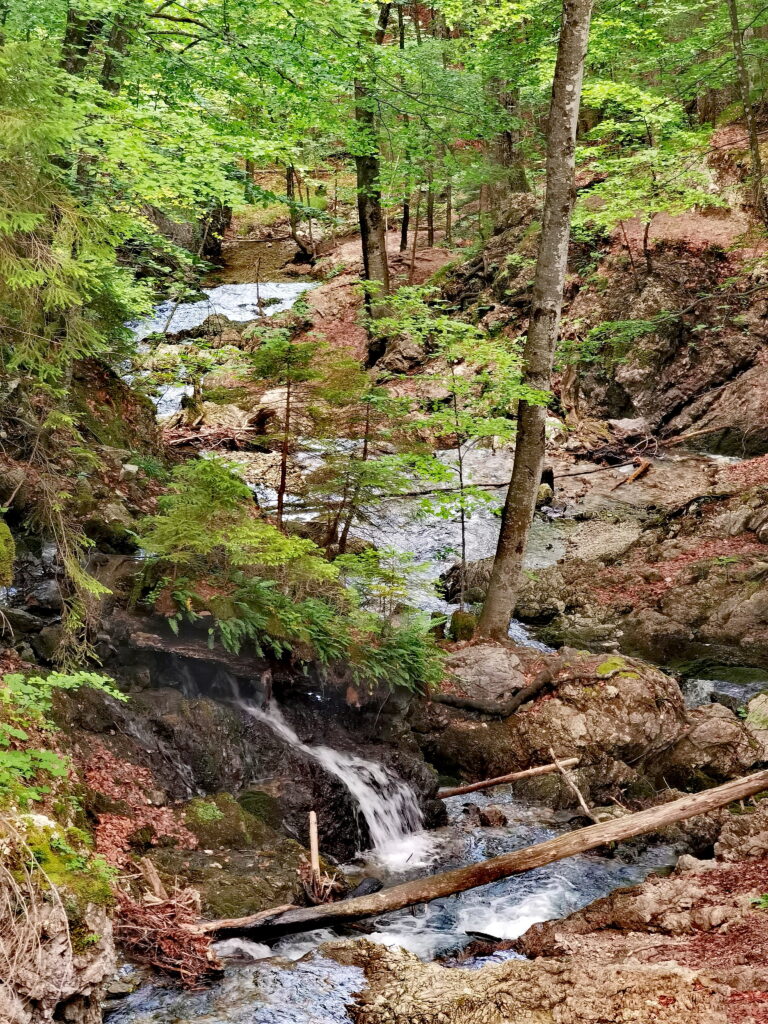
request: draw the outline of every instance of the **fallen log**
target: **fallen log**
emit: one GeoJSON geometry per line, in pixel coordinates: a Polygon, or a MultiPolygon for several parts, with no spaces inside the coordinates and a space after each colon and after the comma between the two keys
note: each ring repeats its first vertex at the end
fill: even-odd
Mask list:
{"type": "Polygon", "coordinates": [[[478,791],[528,778],[551,773],[567,767],[572,767],[578,764],[578,758],[569,758],[556,763],[536,767],[458,787],[440,789],[437,794],[438,799],[446,799],[450,797],[478,791]]]}
{"type": "Polygon", "coordinates": [[[768,769],[697,794],[688,795],[668,803],[580,829],[527,848],[515,851],[472,865],[408,882],[373,894],[325,905],[289,910],[276,908],[271,917],[267,911],[245,918],[209,922],[203,926],[207,934],[220,938],[231,936],[245,936],[261,940],[365,918],[445,897],[477,887],[615,842],[624,840],[718,808],[768,789],[768,769]]]}

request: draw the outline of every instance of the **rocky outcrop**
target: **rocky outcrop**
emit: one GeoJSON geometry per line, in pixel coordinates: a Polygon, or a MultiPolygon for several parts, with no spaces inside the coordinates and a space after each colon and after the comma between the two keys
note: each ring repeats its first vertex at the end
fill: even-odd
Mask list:
{"type": "MultiPolygon", "coordinates": [[[[768,487],[760,483],[733,493],[716,493],[688,502],[646,530],[619,555],[588,558],[567,558],[557,565],[540,571],[523,586],[516,613],[526,621],[547,624],[542,635],[551,641],[573,643],[593,648],[618,643],[628,652],[664,663],[703,658],[718,662],[768,667],[768,547],[764,540],[768,510],[768,487]]],[[[750,462],[733,467],[733,481],[750,480],[750,462]]],[[[752,476],[759,480],[764,470],[762,458],[756,462],[752,476]]]]}
{"type": "MultiPolygon", "coordinates": [[[[686,712],[678,682],[646,663],[616,655],[596,656],[566,648],[556,654],[542,655],[529,650],[509,648],[506,656],[507,690],[503,683],[503,659],[498,646],[481,643],[466,646],[448,659],[469,695],[453,685],[432,704],[419,704],[411,710],[411,725],[428,759],[448,774],[476,780],[551,762],[552,758],[579,757],[578,784],[592,804],[602,804],[614,796],[633,799],[651,795],[655,786],[675,778],[682,785],[739,776],[760,759],[760,747],[743,722],[727,709],[718,705],[686,712]],[[508,693],[538,679],[536,692],[512,714],[508,714],[508,693]],[[497,693],[495,714],[487,697],[478,702],[484,664],[489,664],[488,678],[497,693]]],[[[516,784],[521,795],[557,807],[573,806],[575,798],[558,774],[516,784]]]]}
{"type": "MultiPolygon", "coordinates": [[[[115,970],[115,957],[111,922],[104,908],[90,908],[82,922],[91,938],[87,947],[78,951],[73,949],[68,921],[61,902],[56,900],[19,909],[19,916],[12,928],[5,926],[0,933],[0,964],[3,970],[0,985],[0,1019],[6,1024],[44,1024],[55,1021],[65,1021],[71,1024],[101,1024],[101,1004],[107,985],[115,970]],[[24,928],[30,931],[25,938],[20,933],[24,928]]],[[[10,897],[6,887],[0,883],[0,903],[5,903],[10,897]]]]}
{"type": "Polygon", "coordinates": [[[699,972],[665,964],[651,966],[606,963],[595,956],[532,962],[512,961],[478,971],[443,967],[434,963],[424,964],[412,953],[363,942],[323,947],[329,955],[343,963],[362,966],[369,984],[350,1011],[356,1024],[413,1024],[418,1021],[451,1024],[595,1024],[607,1022],[651,1019],[661,1024],[725,1024],[724,1000],[716,985],[699,972]]]}

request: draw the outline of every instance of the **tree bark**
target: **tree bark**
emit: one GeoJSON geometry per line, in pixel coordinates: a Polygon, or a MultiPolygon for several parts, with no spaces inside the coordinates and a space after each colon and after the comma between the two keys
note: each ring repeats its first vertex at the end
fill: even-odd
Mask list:
{"type": "MultiPolygon", "coordinates": [[[[494,183],[492,190],[495,208],[501,208],[508,192],[529,192],[530,188],[520,150],[520,131],[516,128],[506,128],[494,138],[491,148],[491,154],[499,172],[500,180],[494,183]]],[[[493,98],[510,117],[517,118],[520,98],[519,88],[511,88],[505,79],[494,78],[488,85],[493,98]]]]}
{"type": "Polygon", "coordinates": [[[401,884],[374,894],[316,907],[284,911],[278,907],[270,919],[264,912],[248,917],[205,923],[201,929],[215,937],[246,936],[257,940],[299,932],[385,913],[452,895],[561,860],[613,842],[619,842],[716,809],[768,789],[768,769],[754,774],[696,794],[685,796],[674,801],[574,831],[521,850],[514,851],[476,864],[401,884]]]}
{"type": "Polygon", "coordinates": [[[402,205],[402,213],[401,228],[399,248],[399,252],[405,252],[407,249],[409,224],[410,220],[410,203],[409,198],[404,198],[402,205]]]}
{"type": "MultiPolygon", "coordinates": [[[[373,96],[367,82],[361,75],[354,83],[355,115],[358,131],[358,148],[362,150],[355,158],[357,186],[357,200],[363,262],[363,275],[366,280],[378,283],[381,294],[388,295],[390,286],[384,219],[381,200],[380,171],[380,157],[373,96]]],[[[379,19],[373,42],[378,46],[383,42],[392,4],[381,4],[379,12],[379,19]]],[[[371,309],[375,316],[375,300],[371,309]]]]}
{"type": "Polygon", "coordinates": [[[102,28],[104,23],[101,18],[94,18],[72,6],[68,9],[59,67],[73,75],[80,75],[85,68],[92,45],[102,28]]]}
{"type": "MultiPolygon", "coordinates": [[[[564,0],[562,24],[549,113],[545,200],[530,319],[524,355],[524,386],[548,392],[561,314],[575,184],[575,145],[582,84],[593,0],[564,0]]],[[[501,638],[506,636],[518,593],[524,556],[544,460],[547,407],[522,401],[519,405],[515,457],[511,484],[507,494],[497,549],[488,592],[479,624],[479,635],[501,638]]]]}
{"type": "Polygon", "coordinates": [[[277,508],[276,512],[278,528],[282,528],[283,520],[284,501],[287,488],[287,468],[290,443],[291,390],[291,381],[289,376],[286,381],[286,398],[284,410],[285,420],[281,450],[280,478],[277,494],[277,508]]]}
{"type": "Polygon", "coordinates": [[[100,77],[100,84],[106,91],[115,95],[119,93],[122,84],[121,79],[125,53],[136,24],[125,14],[116,16],[107,39],[106,50],[100,77]]]}
{"type": "Polygon", "coordinates": [[[751,100],[751,85],[743,47],[743,35],[739,21],[737,0],[726,0],[730,20],[732,41],[737,71],[738,87],[748,134],[755,207],[761,220],[768,226],[768,206],[763,185],[763,175],[759,141],[751,100]]]}
{"type": "Polygon", "coordinates": [[[435,226],[434,222],[435,204],[433,177],[432,169],[430,168],[427,179],[427,199],[426,210],[427,232],[427,243],[428,247],[433,247],[435,239],[435,226]]]}
{"type": "Polygon", "coordinates": [[[299,218],[295,203],[295,196],[296,192],[295,187],[297,180],[293,165],[288,165],[286,169],[286,195],[288,200],[290,233],[291,238],[304,256],[309,256],[310,252],[306,245],[302,242],[298,234],[299,218]]]}

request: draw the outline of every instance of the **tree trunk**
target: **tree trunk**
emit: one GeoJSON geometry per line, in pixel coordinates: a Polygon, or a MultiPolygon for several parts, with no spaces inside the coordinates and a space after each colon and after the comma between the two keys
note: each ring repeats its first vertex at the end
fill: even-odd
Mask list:
{"type": "Polygon", "coordinates": [[[446,188],[446,205],[445,228],[445,243],[448,245],[452,244],[452,184],[449,178],[446,188]]]}
{"type": "Polygon", "coordinates": [[[207,922],[200,929],[214,937],[244,936],[259,940],[368,917],[439,899],[552,863],[596,848],[660,829],[676,822],[712,811],[765,790],[768,786],[768,769],[696,794],[684,796],[674,801],[574,831],[524,849],[514,851],[479,863],[398,885],[374,894],[316,907],[287,910],[278,907],[270,919],[265,912],[241,919],[207,922]]]}
{"type": "MultiPolygon", "coordinates": [[[[562,22],[549,116],[545,200],[530,319],[524,355],[523,385],[544,392],[548,391],[559,327],[566,271],[571,216],[575,191],[575,146],[581,91],[593,0],[564,0],[562,22]]],[[[479,635],[497,638],[506,637],[516,601],[529,529],[533,518],[545,451],[546,406],[520,401],[513,473],[505,504],[498,544],[488,591],[479,624],[479,635]]]]}
{"type": "Polygon", "coordinates": [[[59,67],[73,75],[80,75],[85,68],[92,44],[103,27],[103,20],[99,18],[94,18],[74,7],[68,9],[59,67]]]}
{"type": "MultiPolygon", "coordinates": [[[[384,219],[381,200],[379,147],[373,96],[366,81],[359,77],[354,83],[355,109],[355,118],[358,130],[358,147],[364,151],[355,156],[357,187],[357,200],[363,262],[363,275],[366,280],[378,283],[381,294],[386,295],[390,288],[384,219]]],[[[380,46],[385,36],[391,4],[381,4],[378,23],[373,42],[380,46]]],[[[375,300],[371,309],[375,316],[375,300]]]]}
{"type": "Polygon", "coordinates": [[[421,26],[418,8],[418,3],[414,3],[412,6],[412,17],[417,45],[422,45],[422,40],[421,26]]]}
{"type": "Polygon", "coordinates": [[[409,199],[404,199],[402,206],[402,215],[399,251],[404,253],[407,249],[407,245],[410,216],[410,203],[409,199]]]}
{"type": "MultiPolygon", "coordinates": [[[[507,128],[498,134],[493,141],[491,150],[493,159],[499,171],[500,179],[492,188],[494,205],[497,209],[503,206],[508,192],[529,192],[530,189],[520,151],[520,131],[516,128],[507,128]]],[[[495,78],[490,81],[490,90],[494,99],[511,118],[517,118],[520,99],[519,88],[510,88],[506,80],[495,78]]]]}
{"type": "Polygon", "coordinates": [[[293,165],[288,165],[286,169],[286,195],[288,200],[290,233],[291,238],[300,250],[305,256],[309,256],[310,253],[307,247],[301,240],[298,234],[299,219],[295,204],[295,185],[297,180],[293,165]]]}
{"type": "Polygon", "coordinates": [[[427,224],[427,243],[428,247],[433,247],[435,239],[434,220],[435,204],[434,199],[433,174],[430,168],[427,180],[428,184],[427,193],[426,216],[427,224]]]}
{"type": "Polygon", "coordinates": [[[281,451],[280,480],[277,495],[277,525],[282,529],[283,519],[284,501],[287,488],[287,469],[290,440],[291,391],[291,381],[288,377],[286,384],[285,419],[281,451]]]}
{"type": "Polygon", "coordinates": [[[119,93],[121,86],[121,76],[125,52],[131,37],[134,26],[129,18],[125,15],[116,15],[107,42],[105,55],[99,82],[104,90],[115,95],[119,93]]]}
{"type": "Polygon", "coordinates": [[[743,36],[738,17],[737,0],[726,0],[730,20],[732,41],[737,71],[738,87],[749,139],[750,159],[754,193],[754,202],[758,215],[764,224],[768,225],[768,206],[763,185],[762,163],[759,145],[759,140],[751,100],[751,86],[743,46],[743,36]]]}

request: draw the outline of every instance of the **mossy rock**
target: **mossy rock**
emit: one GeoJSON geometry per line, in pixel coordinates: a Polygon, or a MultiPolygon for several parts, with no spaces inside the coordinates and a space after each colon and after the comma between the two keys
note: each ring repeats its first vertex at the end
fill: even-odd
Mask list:
{"type": "Polygon", "coordinates": [[[272,842],[261,851],[221,851],[208,855],[202,850],[191,851],[172,847],[153,850],[150,855],[162,878],[170,883],[180,880],[200,891],[203,915],[213,918],[245,916],[275,906],[300,900],[302,891],[298,870],[301,864],[307,862],[309,856],[297,842],[273,833],[272,842]]]}
{"type": "Polygon", "coordinates": [[[201,848],[242,850],[274,843],[275,837],[275,830],[249,812],[228,793],[220,793],[213,797],[193,799],[187,806],[184,815],[186,825],[197,838],[201,848]]]}
{"type": "Polygon", "coordinates": [[[15,543],[13,537],[9,528],[3,519],[0,519],[0,587],[8,587],[12,585],[13,581],[13,565],[15,557],[15,543]]]}
{"type": "Polygon", "coordinates": [[[283,816],[280,803],[275,797],[261,790],[249,790],[238,796],[238,803],[248,814],[276,830],[280,830],[283,822],[283,816]]]}
{"type": "Polygon", "coordinates": [[[52,820],[35,815],[21,817],[20,822],[24,833],[25,849],[58,892],[70,923],[74,928],[83,923],[90,907],[111,907],[114,903],[113,881],[114,872],[101,857],[92,855],[90,837],[80,829],[62,827],[52,820]]]}
{"type": "Polygon", "coordinates": [[[472,613],[464,611],[456,611],[451,615],[449,632],[451,637],[454,641],[462,641],[471,640],[474,635],[477,625],[477,619],[472,613]]]}

